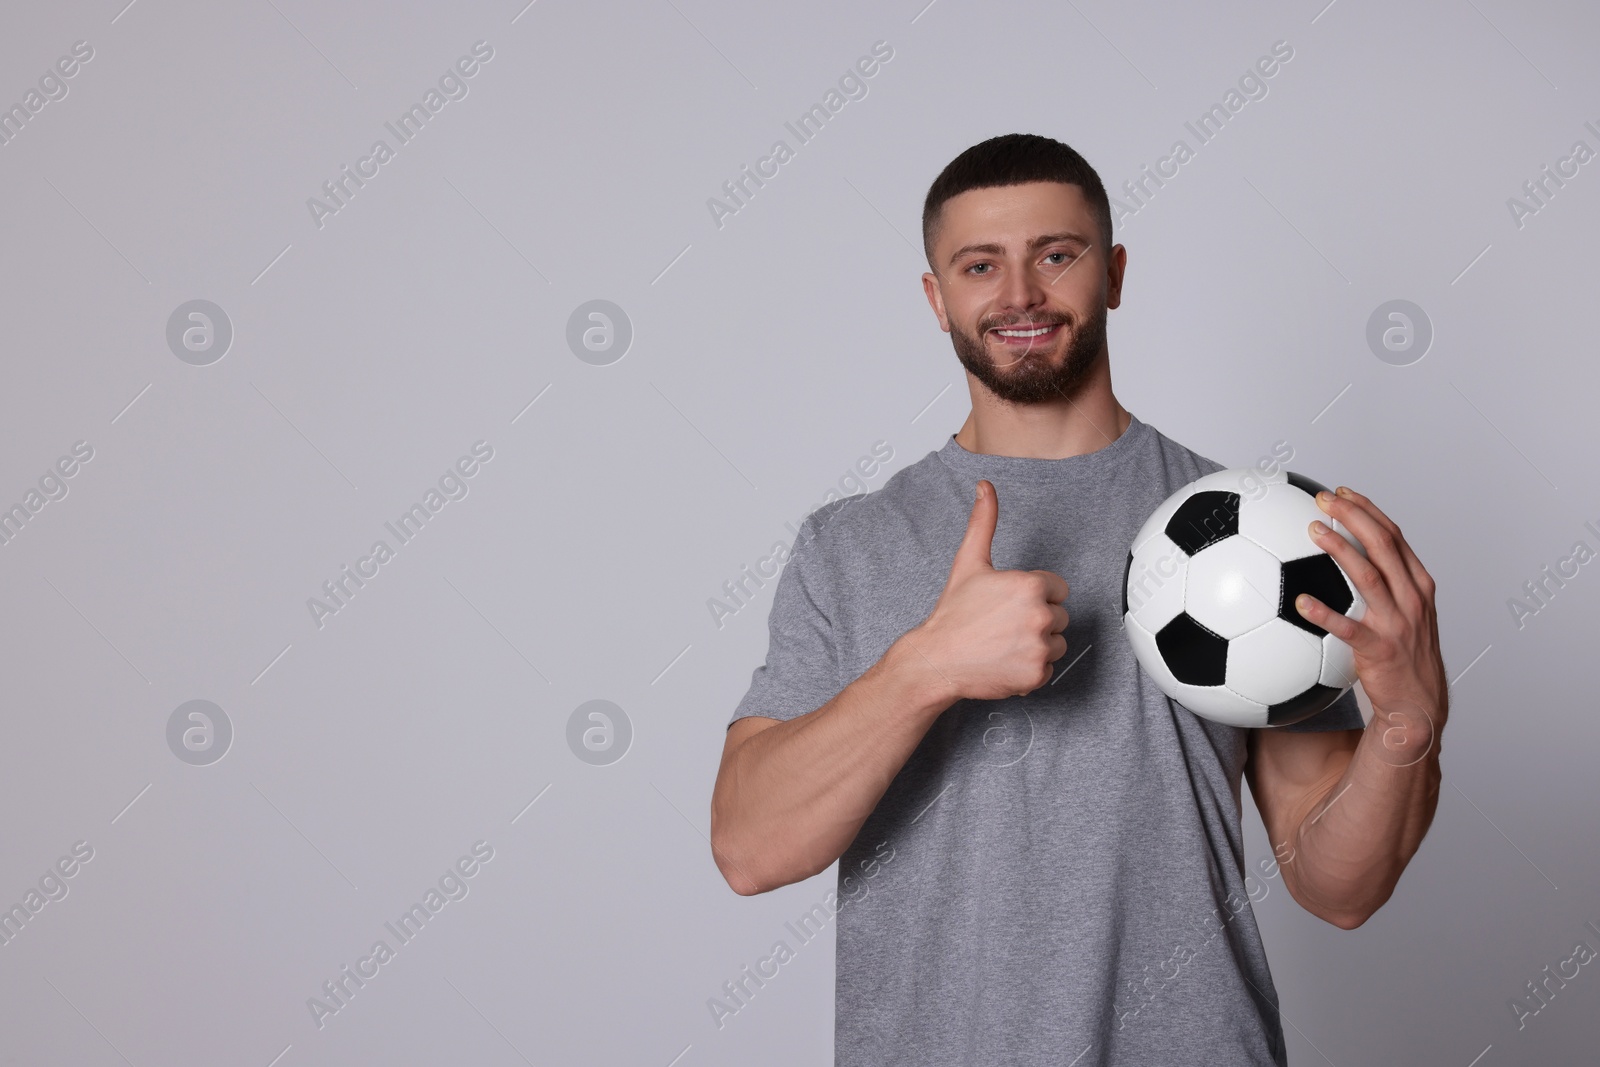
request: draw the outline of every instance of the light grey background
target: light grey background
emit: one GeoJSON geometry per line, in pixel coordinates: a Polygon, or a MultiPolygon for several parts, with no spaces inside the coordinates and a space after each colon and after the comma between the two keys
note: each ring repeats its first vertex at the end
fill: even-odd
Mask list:
{"type": "MultiPolygon", "coordinates": [[[[0,1062],[98,1064],[821,1064],[832,1055],[832,934],[811,944],[720,1030],[705,1004],[832,887],[834,872],[748,900],[725,887],[706,844],[709,799],[727,717],[764,653],[772,583],[719,629],[707,606],[882,439],[895,457],[867,488],[940,445],[968,411],[964,378],[920,291],[919,206],[937,171],[966,146],[1004,131],[1047,133],[1083,151],[1115,195],[1281,39],[1295,57],[1115,235],[1130,250],[1124,304],[1109,319],[1114,381],[1123,404],[1183,444],[1237,467],[1290,443],[1293,470],[1364,491],[1397,520],[1435,578],[1453,699],[1437,822],[1387,907],[1354,933],[1312,920],[1277,883],[1258,906],[1296,1063],[1567,1064],[1596,1056],[1600,977],[1590,965],[1519,1032],[1507,1002],[1600,922],[1593,662],[1600,566],[1588,565],[1519,629],[1506,602],[1600,523],[1592,412],[1600,162],[1591,162],[1519,228],[1506,201],[1600,125],[1594,6],[1479,0],[1401,4],[821,3],[764,7],[706,1],[420,3],[9,3],[0,37],[0,105],[17,101],[80,39],[95,55],[0,153],[1,504],[10,508],[80,439],[95,455],[0,553],[0,636],[5,651],[0,904],[10,908],[79,840],[95,855],[0,953],[0,1062]],[[319,1030],[306,1005],[479,839],[495,850],[467,887],[319,1030]],[[495,456],[337,615],[316,627],[306,604],[480,439],[495,456]],[[410,143],[319,229],[306,204],[481,39],[495,55],[410,143]],[[182,362],[165,343],[168,316],[194,298],[216,302],[233,323],[232,349],[208,367],[182,362]],[[1436,332],[1426,357],[1400,368],[1368,350],[1367,317],[1393,298],[1421,305],[1436,332]],[[623,359],[593,366],[567,348],[568,316],[597,298],[624,308],[634,335],[623,359]],[[168,749],[168,717],[200,698],[222,707],[234,732],[224,759],[195,767],[168,749]],[[568,717],[588,700],[614,701],[632,724],[631,749],[602,766],[568,748],[568,717]],[[881,39],[895,54],[808,145],[784,130],[881,39]],[[705,203],[781,137],[796,156],[719,229],[705,203]]],[[[1250,804],[1249,863],[1271,854],[1250,804]]]]}

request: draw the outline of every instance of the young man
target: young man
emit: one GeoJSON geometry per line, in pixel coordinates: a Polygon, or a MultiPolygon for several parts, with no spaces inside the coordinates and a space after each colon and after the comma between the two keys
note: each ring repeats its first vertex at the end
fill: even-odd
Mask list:
{"type": "Polygon", "coordinates": [[[1366,556],[1317,522],[1307,534],[1346,570],[1370,606],[1358,623],[1307,597],[1301,615],[1350,643],[1374,716],[1366,727],[1352,691],[1297,726],[1252,730],[1202,720],[1162,694],[1140,670],[1120,627],[1121,585],[1128,546],[1145,519],[1171,492],[1223,465],[1190,451],[1126,411],[1113,395],[1105,333],[1106,310],[1118,307],[1126,262],[1099,176],[1072,148],[1041,136],[1007,134],[962,152],[933,183],[923,209],[927,299],[966,369],[973,408],[958,433],[874,492],[830,502],[807,517],[773,597],[768,656],[732,717],[712,802],[712,854],[733,890],[747,896],[810,877],[839,860],[835,1060],[840,1066],[1286,1064],[1276,994],[1251,908],[1276,878],[1307,911],[1345,930],[1357,927],[1387,900],[1431,822],[1439,787],[1439,733],[1446,719],[1446,678],[1438,647],[1432,581],[1393,522],[1365,497],[1342,488],[1318,502],[1362,543],[1366,556]],[[1240,822],[1241,774],[1247,777],[1276,854],[1247,875],[1240,822]]]}

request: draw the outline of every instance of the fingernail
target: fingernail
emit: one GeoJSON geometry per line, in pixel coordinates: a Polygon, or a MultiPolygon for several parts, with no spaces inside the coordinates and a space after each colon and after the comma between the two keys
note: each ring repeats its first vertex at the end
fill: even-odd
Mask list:
{"type": "Polygon", "coordinates": [[[1313,520],[1310,525],[1310,531],[1315,536],[1320,536],[1328,532],[1328,527],[1319,521],[1313,520]]]}
{"type": "Polygon", "coordinates": [[[1319,491],[1316,496],[1317,503],[1323,507],[1330,505],[1335,499],[1334,495],[1325,491],[1319,491]]]}
{"type": "Polygon", "coordinates": [[[1338,495],[1348,497],[1352,495],[1352,491],[1346,486],[1338,486],[1337,491],[1338,495]]]}

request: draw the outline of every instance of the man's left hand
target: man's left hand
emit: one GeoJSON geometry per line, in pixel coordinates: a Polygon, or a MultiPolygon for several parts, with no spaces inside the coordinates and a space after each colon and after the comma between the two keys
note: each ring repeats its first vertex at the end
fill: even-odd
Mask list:
{"type": "Polygon", "coordinates": [[[1340,534],[1321,522],[1311,523],[1311,539],[1342,567],[1367,604],[1362,619],[1353,620],[1306,593],[1297,598],[1296,608],[1302,616],[1346,642],[1353,649],[1356,673],[1374,709],[1373,723],[1384,729],[1384,746],[1401,762],[1412,762],[1429,750],[1445,718],[1448,683],[1438,640],[1434,582],[1391,519],[1364,496],[1342,485],[1335,494],[1317,493],[1318,507],[1348,530],[1366,551],[1365,556],[1340,534]]]}

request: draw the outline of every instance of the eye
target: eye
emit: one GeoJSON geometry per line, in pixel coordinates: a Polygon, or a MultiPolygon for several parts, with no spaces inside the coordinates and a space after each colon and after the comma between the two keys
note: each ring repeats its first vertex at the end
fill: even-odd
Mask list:
{"type": "Polygon", "coordinates": [[[1072,254],[1064,251],[1059,251],[1053,253],[1047,254],[1046,259],[1051,259],[1056,257],[1060,257],[1063,259],[1068,259],[1072,258],[1072,254]]]}
{"type": "Polygon", "coordinates": [[[981,267],[988,267],[992,265],[986,263],[977,263],[966,268],[965,273],[972,273],[976,271],[981,267]]]}

